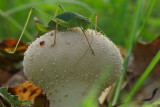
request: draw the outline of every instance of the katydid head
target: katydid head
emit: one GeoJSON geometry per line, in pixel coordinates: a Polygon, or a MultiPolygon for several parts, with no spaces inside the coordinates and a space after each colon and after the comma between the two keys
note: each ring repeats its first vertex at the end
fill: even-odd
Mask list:
{"type": "Polygon", "coordinates": [[[80,21],[79,26],[80,24],[80,28],[81,26],[85,31],[89,26],[91,24],[93,23],[87,18],[83,17],[80,21]]]}

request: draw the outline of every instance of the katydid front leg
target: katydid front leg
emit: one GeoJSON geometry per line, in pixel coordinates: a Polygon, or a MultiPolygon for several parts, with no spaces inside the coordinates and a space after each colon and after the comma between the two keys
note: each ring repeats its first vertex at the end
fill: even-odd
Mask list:
{"type": "MultiPolygon", "coordinates": [[[[59,19],[57,19],[39,10],[34,8],[31,8],[28,14],[28,16],[26,20],[25,24],[19,38],[17,43],[14,49],[13,50],[13,51],[8,50],[6,49],[7,52],[13,54],[15,53],[18,46],[20,42],[25,31],[29,21],[32,13],[34,12],[32,11],[36,11],[45,16],[51,20],[55,21],[55,22],[59,21],[63,22],[62,25],[63,26],[65,26],[66,23],[63,21],[59,19]]],[[[40,31],[44,31],[47,32],[48,31],[46,27],[40,24],[38,24],[38,27],[40,31]]]]}
{"type": "Polygon", "coordinates": [[[53,46],[52,44],[51,47],[53,47],[56,43],[56,33],[57,35],[58,24],[59,22],[56,23],[56,27],[54,40],[53,46]]]}
{"type": "Polygon", "coordinates": [[[93,55],[95,55],[93,50],[90,44],[86,34],[84,29],[82,28],[81,27],[82,32],[83,32],[86,39],[88,43],[89,47],[90,48],[93,55]]]}
{"type": "Polygon", "coordinates": [[[27,26],[32,13],[34,9],[35,8],[31,8],[29,12],[28,16],[23,29],[17,43],[13,51],[5,50],[8,52],[12,54],[14,54],[18,46],[23,35],[25,31],[27,26]]]}

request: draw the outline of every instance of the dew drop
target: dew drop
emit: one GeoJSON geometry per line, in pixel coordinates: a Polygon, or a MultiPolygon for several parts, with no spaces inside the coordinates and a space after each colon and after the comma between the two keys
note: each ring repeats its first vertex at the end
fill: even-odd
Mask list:
{"type": "Polygon", "coordinates": [[[64,97],[68,97],[67,93],[64,97]]]}
{"type": "Polygon", "coordinates": [[[83,90],[82,95],[86,95],[86,93],[88,92],[84,91],[83,90]]]}
{"type": "Polygon", "coordinates": [[[53,85],[53,82],[51,82],[50,85],[53,85]]]}
{"type": "Polygon", "coordinates": [[[68,83],[68,80],[65,81],[68,83]]]}
{"type": "Polygon", "coordinates": [[[58,76],[60,75],[56,75],[56,78],[60,77],[58,76]]]}
{"type": "Polygon", "coordinates": [[[58,92],[58,90],[56,89],[53,91],[58,92]]]}
{"type": "Polygon", "coordinates": [[[57,100],[60,102],[61,102],[61,99],[57,100]]]}
{"type": "Polygon", "coordinates": [[[63,87],[64,87],[64,84],[60,85],[63,87]]]}
{"type": "Polygon", "coordinates": [[[28,59],[33,60],[33,58],[31,57],[28,59]]]}

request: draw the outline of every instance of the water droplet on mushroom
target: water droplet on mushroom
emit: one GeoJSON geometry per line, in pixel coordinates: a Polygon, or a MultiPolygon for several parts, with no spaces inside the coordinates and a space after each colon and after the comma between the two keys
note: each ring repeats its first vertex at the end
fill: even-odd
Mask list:
{"type": "Polygon", "coordinates": [[[64,97],[68,97],[67,93],[64,97]]]}
{"type": "Polygon", "coordinates": [[[56,92],[59,90],[55,89],[55,93],[56,92]]]}
{"type": "Polygon", "coordinates": [[[67,84],[69,80],[66,80],[66,82],[67,84]]]}
{"type": "Polygon", "coordinates": [[[32,56],[31,58],[30,56],[30,60],[33,60],[32,56]]]}
{"type": "Polygon", "coordinates": [[[60,85],[63,87],[64,87],[64,84],[60,85]]]}
{"type": "Polygon", "coordinates": [[[60,77],[58,76],[60,75],[56,75],[56,78],[60,77]]]}
{"type": "Polygon", "coordinates": [[[86,91],[82,91],[82,95],[86,95],[87,92],[86,91]]]}
{"type": "Polygon", "coordinates": [[[50,85],[53,85],[54,82],[50,82],[50,85]]]}
{"type": "Polygon", "coordinates": [[[61,102],[61,99],[57,100],[60,102],[61,102]]]}

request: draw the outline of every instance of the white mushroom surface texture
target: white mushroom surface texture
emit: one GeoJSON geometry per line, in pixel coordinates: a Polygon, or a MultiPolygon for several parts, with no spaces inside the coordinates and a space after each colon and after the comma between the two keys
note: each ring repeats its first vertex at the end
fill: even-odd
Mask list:
{"type": "Polygon", "coordinates": [[[105,83],[105,87],[103,86],[101,91],[114,83],[119,77],[121,73],[123,61],[119,51],[115,44],[111,41],[105,36],[91,29],[85,30],[85,33],[88,39],[89,44],[85,36],[81,29],[77,28],[75,29],[70,29],[66,31],[57,31],[56,36],[56,42],[54,46],[52,46],[54,42],[55,32],[54,30],[49,32],[38,38],[30,45],[25,53],[23,64],[24,68],[25,75],[27,76],[28,80],[32,82],[39,87],[42,88],[47,97],[50,102],[50,107],[75,107],[85,98],[87,94],[94,84],[97,79],[100,78],[100,74],[107,68],[110,68],[110,72],[108,72],[107,77],[105,83]],[[92,48],[94,53],[93,55],[91,48],[92,48]],[[90,43],[91,47],[89,48],[90,43]]]}

